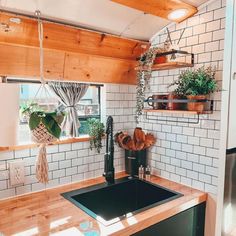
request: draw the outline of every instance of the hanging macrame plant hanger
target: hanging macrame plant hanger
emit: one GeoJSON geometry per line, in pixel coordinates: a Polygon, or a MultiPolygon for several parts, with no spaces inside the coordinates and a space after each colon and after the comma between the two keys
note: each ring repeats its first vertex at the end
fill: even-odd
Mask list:
{"type": "MultiPolygon", "coordinates": [[[[36,177],[38,181],[45,184],[48,183],[48,165],[47,161],[46,144],[57,140],[56,136],[55,138],[51,133],[50,134],[44,124],[41,121],[36,128],[32,130],[31,131],[31,137],[33,141],[40,144],[38,158],[37,156],[36,167],[36,177]]],[[[44,78],[44,62],[43,41],[43,24],[41,18],[41,13],[38,9],[35,13],[38,19],[38,30],[39,40],[40,62],[40,80],[41,84],[38,90],[35,95],[34,99],[36,99],[39,95],[44,93],[48,98],[50,97],[49,92],[46,86],[46,82],[44,78]]],[[[49,104],[45,103],[47,107],[46,112],[50,112],[49,104]]]]}

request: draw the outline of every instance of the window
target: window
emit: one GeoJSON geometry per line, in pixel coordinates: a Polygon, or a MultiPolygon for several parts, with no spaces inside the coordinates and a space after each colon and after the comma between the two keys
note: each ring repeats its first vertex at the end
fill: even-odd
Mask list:
{"type": "MultiPolygon", "coordinates": [[[[81,126],[79,130],[80,135],[88,133],[87,120],[90,118],[94,118],[101,119],[101,85],[90,85],[86,93],[78,104],[77,108],[79,119],[81,126]]],[[[40,107],[45,108],[49,108],[50,110],[54,110],[60,105],[57,99],[53,93],[48,89],[48,93],[47,93],[41,89],[39,93],[37,94],[41,85],[37,83],[21,83],[20,86],[20,107],[24,105],[33,101],[37,103],[40,107]]],[[[19,130],[19,137],[20,142],[26,142],[30,140],[30,132],[28,126],[26,117],[20,115],[19,130]]]]}

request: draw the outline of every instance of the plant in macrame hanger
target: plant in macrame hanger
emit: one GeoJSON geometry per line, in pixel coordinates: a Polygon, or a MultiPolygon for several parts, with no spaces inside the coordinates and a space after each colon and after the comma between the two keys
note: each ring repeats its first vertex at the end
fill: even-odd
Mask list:
{"type": "MultiPolygon", "coordinates": [[[[36,164],[36,177],[40,183],[48,183],[48,166],[46,154],[46,144],[53,142],[60,138],[61,130],[60,126],[63,121],[64,117],[64,113],[56,111],[51,111],[49,104],[46,104],[46,108],[40,106],[35,102],[34,102],[22,108],[22,113],[28,117],[29,123],[29,127],[31,131],[31,137],[33,141],[40,144],[39,152],[36,164]]],[[[43,61],[44,57],[43,52],[43,26],[42,21],[40,18],[40,11],[36,11],[35,13],[38,18],[38,27],[40,50],[40,78],[41,84],[35,96],[34,100],[36,100],[39,95],[44,93],[44,97],[45,96],[49,98],[50,96],[44,77],[43,70],[44,63],[43,61]]]]}

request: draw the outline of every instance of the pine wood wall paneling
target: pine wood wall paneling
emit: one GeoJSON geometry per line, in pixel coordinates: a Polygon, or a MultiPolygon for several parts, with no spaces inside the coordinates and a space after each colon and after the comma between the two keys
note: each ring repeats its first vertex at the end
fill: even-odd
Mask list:
{"type": "MultiPolygon", "coordinates": [[[[27,47],[8,45],[0,44],[0,50],[1,54],[0,59],[0,74],[9,76],[37,78],[39,77],[39,49],[27,47]]],[[[52,79],[56,80],[63,79],[64,66],[65,56],[65,52],[61,51],[44,49],[44,72],[45,78],[52,79]]]]}
{"type": "MultiPolygon", "coordinates": [[[[135,61],[120,59],[97,56],[79,53],[66,53],[61,51],[45,49],[44,54],[45,59],[44,74],[46,79],[57,80],[75,81],[88,82],[113,83],[136,84],[136,73],[134,69],[136,65],[135,61]]],[[[18,77],[26,77],[39,79],[39,49],[28,47],[16,46],[0,44],[0,50],[1,54],[0,61],[0,75],[4,75],[18,77]]]]}
{"type": "MultiPolygon", "coordinates": [[[[145,42],[129,39],[108,35],[87,30],[70,27],[48,22],[44,22],[44,47],[48,49],[53,49],[78,53],[85,53],[93,55],[97,55],[115,58],[134,60],[143,52],[151,45],[147,42],[145,42]]],[[[35,19],[4,13],[0,13],[0,21],[10,25],[10,32],[5,32],[4,30],[0,30],[0,42],[12,45],[18,45],[35,47],[39,46],[38,38],[37,23],[35,19]],[[16,24],[9,21],[10,17],[17,17],[21,19],[21,24],[16,24]]]]}
{"type": "Polygon", "coordinates": [[[126,84],[136,84],[136,73],[134,69],[136,65],[135,61],[124,60],[90,55],[86,54],[66,53],[65,67],[64,78],[66,80],[71,80],[89,82],[115,83],[126,84]]]}

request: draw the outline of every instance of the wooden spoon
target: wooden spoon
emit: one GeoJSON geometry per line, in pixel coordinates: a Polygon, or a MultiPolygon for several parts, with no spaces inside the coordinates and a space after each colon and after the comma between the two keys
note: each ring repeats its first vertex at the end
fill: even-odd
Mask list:
{"type": "Polygon", "coordinates": [[[145,142],[145,134],[142,130],[142,128],[138,127],[136,127],[134,131],[134,136],[133,134],[134,141],[135,143],[140,142],[145,142]]]}

